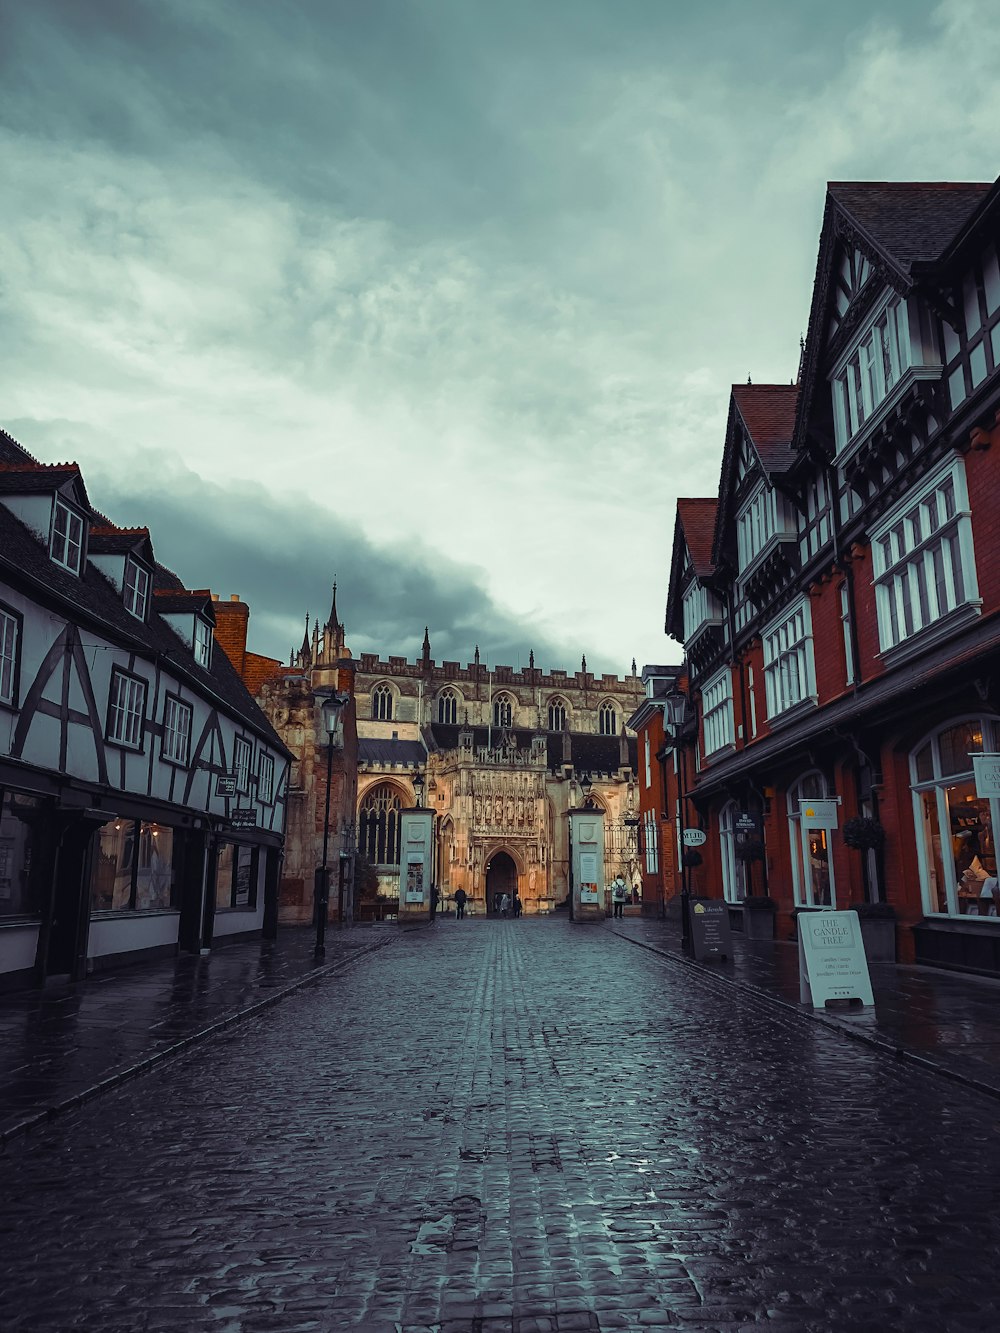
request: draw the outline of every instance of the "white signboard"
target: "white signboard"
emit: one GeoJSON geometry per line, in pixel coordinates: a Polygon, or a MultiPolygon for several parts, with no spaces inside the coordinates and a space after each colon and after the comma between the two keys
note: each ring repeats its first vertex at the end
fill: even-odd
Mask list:
{"type": "Polygon", "coordinates": [[[972,756],[977,797],[995,797],[1000,796],[1000,754],[977,754],[972,756]]]}
{"type": "Polygon", "coordinates": [[[581,852],[579,857],[580,875],[580,903],[596,903],[600,900],[597,879],[598,866],[596,853],[581,852]]]}
{"type": "Polygon", "coordinates": [[[698,847],[704,845],[707,840],[707,835],[703,830],[692,828],[686,828],[683,832],[683,842],[686,847],[698,847]]]}
{"type": "Polygon", "coordinates": [[[805,911],[797,915],[799,949],[800,1001],[821,1008],[830,1000],[860,1000],[863,1005],[875,1006],[870,977],[857,913],[853,911],[805,911]]]}

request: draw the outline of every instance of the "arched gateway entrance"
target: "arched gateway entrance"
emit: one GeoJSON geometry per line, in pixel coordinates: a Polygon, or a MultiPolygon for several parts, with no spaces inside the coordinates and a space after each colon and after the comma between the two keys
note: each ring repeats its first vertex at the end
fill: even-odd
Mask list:
{"type": "Polygon", "coordinates": [[[518,880],[516,863],[508,853],[501,851],[492,855],[487,866],[486,881],[487,915],[496,915],[499,898],[505,893],[512,899],[517,889],[518,880]]]}

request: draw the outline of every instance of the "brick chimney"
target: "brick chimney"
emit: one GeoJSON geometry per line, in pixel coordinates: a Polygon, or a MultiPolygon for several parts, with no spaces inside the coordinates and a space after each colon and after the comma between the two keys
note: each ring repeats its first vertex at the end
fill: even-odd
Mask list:
{"type": "Polygon", "coordinates": [[[241,601],[238,595],[231,595],[229,602],[223,602],[213,593],[213,608],[216,620],[215,638],[229,658],[240,677],[245,678],[248,627],[250,611],[248,604],[241,601]]]}

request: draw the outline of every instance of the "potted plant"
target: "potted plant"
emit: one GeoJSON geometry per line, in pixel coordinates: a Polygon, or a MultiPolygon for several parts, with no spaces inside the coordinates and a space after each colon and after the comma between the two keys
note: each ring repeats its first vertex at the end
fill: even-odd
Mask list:
{"type": "Polygon", "coordinates": [[[866,956],[869,962],[896,962],[896,912],[893,906],[886,902],[856,902],[850,904],[850,909],[857,912],[859,919],[866,956]]]}
{"type": "Polygon", "coordinates": [[[768,895],[749,895],[743,900],[744,914],[744,932],[749,939],[774,939],[777,902],[768,895]]]}

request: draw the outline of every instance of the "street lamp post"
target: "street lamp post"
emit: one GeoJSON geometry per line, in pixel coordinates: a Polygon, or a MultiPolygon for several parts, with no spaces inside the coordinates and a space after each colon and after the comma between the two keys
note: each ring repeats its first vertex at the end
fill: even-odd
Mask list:
{"type": "Polygon", "coordinates": [[[664,730],[668,743],[674,751],[677,774],[676,821],[677,837],[677,846],[681,869],[682,947],[686,953],[690,951],[691,939],[689,874],[685,859],[685,850],[683,832],[686,822],[684,770],[684,742],[690,738],[696,721],[692,713],[689,696],[687,692],[674,688],[663,699],[664,721],[664,730]]]}
{"type": "Polygon", "coordinates": [[[322,699],[321,708],[323,726],[328,740],[325,808],[321,866],[317,868],[315,878],[316,920],[316,934],[314,957],[319,958],[325,957],[325,935],[329,903],[329,874],[328,859],[332,773],[332,763],[335,738],[343,711],[350,697],[333,692],[322,699]]]}

